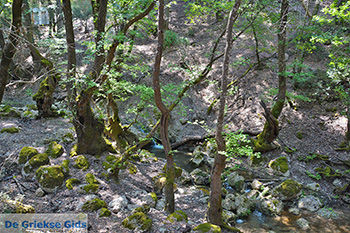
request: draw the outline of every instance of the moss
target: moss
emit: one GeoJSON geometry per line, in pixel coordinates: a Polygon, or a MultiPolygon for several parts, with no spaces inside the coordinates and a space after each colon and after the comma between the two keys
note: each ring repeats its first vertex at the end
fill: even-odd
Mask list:
{"type": "Polygon", "coordinates": [[[302,132],[298,131],[296,134],[296,137],[301,140],[304,138],[302,137],[304,137],[302,132]]]}
{"type": "Polygon", "coordinates": [[[186,213],[185,214],[182,210],[178,210],[168,216],[167,219],[169,221],[173,223],[173,222],[178,221],[176,222],[186,221],[186,222],[188,221],[188,217],[186,213]]]}
{"type": "Polygon", "coordinates": [[[34,171],[35,169],[41,167],[39,166],[47,165],[51,162],[50,161],[47,154],[45,153],[41,153],[43,154],[38,154],[32,157],[24,167],[24,171],[27,173],[35,172],[34,171]]]}
{"type": "Polygon", "coordinates": [[[0,133],[12,133],[10,134],[18,133],[19,132],[19,128],[15,127],[7,127],[9,128],[5,128],[1,129],[0,133]]]}
{"type": "Polygon", "coordinates": [[[36,177],[39,183],[44,190],[55,190],[63,184],[65,177],[62,167],[58,165],[53,165],[55,166],[41,166],[36,172],[36,177]]]}
{"type": "Polygon", "coordinates": [[[221,228],[219,226],[212,224],[208,223],[204,223],[202,224],[201,224],[194,228],[193,230],[196,231],[203,233],[208,232],[217,233],[221,233],[221,228]]]}
{"type": "Polygon", "coordinates": [[[63,135],[61,139],[63,142],[70,143],[74,141],[74,135],[70,132],[66,133],[65,135],[63,135]]]}
{"type": "Polygon", "coordinates": [[[70,157],[74,157],[78,155],[77,152],[78,147],[77,144],[74,144],[72,148],[71,149],[70,153],[70,157]]]}
{"type": "Polygon", "coordinates": [[[146,215],[150,210],[150,206],[145,204],[140,207],[135,208],[132,212],[132,213],[141,212],[145,213],[146,215]]]}
{"type": "Polygon", "coordinates": [[[156,204],[158,200],[158,198],[155,192],[151,192],[150,195],[154,201],[156,204]]]}
{"type": "Polygon", "coordinates": [[[341,174],[335,171],[334,170],[334,169],[329,166],[328,166],[324,168],[320,167],[315,169],[316,173],[317,171],[318,173],[324,175],[322,176],[326,178],[335,177],[342,176],[341,174]]]}
{"type": "Polygon", "coordinates": [[[269,164],[269,168],[270,166],[273,170],[278,171],[284,173],[285,173],[289,170],[288,163],[288,159],[285,157],[280,157],[276,159],[271,161],[269,164]]]}
{"type": "Polygon", "coordinates": [[[50,143],[46,152],[49,156],[53,158],[57,158],[62,155],[64,151],[63,146],[59,144],[55,141],[54,141],[50,143]]]}
{"type": "Polygon", "coordinates": [[[99,185],[97,184],[88,184],[83,186],[83,190],[87,193],[97,193],[98,189],[99,189],[99,185]]]}
{"type": "Polygon", "coordinates": [[[69,173],[69,166],[70,162],[67,158],[66,160],[63,160],[61,165],[63,169],[64,174],[67,176],[69,173]]]}
{"type": "Polygon", "coordinates": [[[101,208],[99,212],[99,217],[107,217],[111,216],[111,211],[106,208],[101,208]]]}
{"type": "Polygon", "coordinates": [[[149,218],[145,213],[141,212],[137,212],[126,218],[122,221],[122,225],[126,228],[130,229],[131,230],[139,229],[145,231],[151,230],[150,229],[152,225],[152,219],[149,218]]]}
{"type": "Polygon", "coordinates": [[[263,140],[263,136],[262,133],[257,136],[257,139],[252,139],[253,146],[254,152],[265,152],[273,150],[275,147],[272,145],[267,143],[263,140]]]}
{"type": "Polygon", "coordinates": [[[91,173],[87,173],[85,177],[85,180],[90,184],[99,184],[99,183],[96,179],[94,175],[91,173]]]}
{"type": "Polygon", "coordinates": [[[258,166],[267,160],[266,157],[261,156],[263,155],[253,155],[249,157],[250,161],[250,164],[253,166],[258,166]]]}
{"type": "Polygon", "coordinates": [[[85,212],[91,212],[96,211],[102,208],[107,208],[107,206],[106,202],[100,199],[96,198],[95,199],[88,201],[83,204],[82,209],[85,212]]]}
{"type": "Polygon", "coordinates": [[[75,164],[73,165],[75,168],[82,169],[84,171],[88,169],[90,165],[89,161],[87,160],[85,156],[81,155],[79,155],[75,160],[75,164]]]}
{"type": "Polygon", "coordinates": [[[118,159],[117,158],[115,155],[108,155],[106,158],[106,160],[107,162],[112,164],[116,162],[117,162],[118,159]]]}
{"type": "MultiPolygon", "coordinates": [[[[182,172],[182,168],[178,167],[179,166],[174,165],[175,177],[175,179],[181,177],[183,170],[182,172]]],[[[162,170],[165,174],[166,172],[166,164],[165,164],[162,170]]]]}
{"type": "Polygon", "coordinates": [[[81,182],[81,181],[75,178],[71,178],[66,180],[66,185],[67,189],[72,190],[74,185],[82,183],[81,182]]]}
{"type": "Polygon", "coordinates": [[[155,188],[156,192],[161,192],[161,190],[165,187],[166,181],[166,177],[161,177],[157,179],[155,183],[155,188]]]}
{"type": "Polygon", "coordinates": [[[40,153],[35,148],[31,147],[23,147],[20,152],[19,154],[19,158],[18,160],[19,164],[23,164],[25,163],[34,156],[40,153]]]}
{"type": "Polygon", "coordinates": [[[21,117],[21,114],[13,108],[8,105],[4,105],[6,106],[0,107],[0,116],[3,117],[21,117]]]}
{"type": "Polygon", "coordinates": [[[278,186],[275,191],[276,191],[276,194],[282,194],[285,198],[286,199],[290,199],[296,197],[299,192],[300,192],[301,188],[301,184],[293,180],[289,179],[287,179],[278,186]]]}
{"type": "Polygon", "coordinates": [[[34,207],[30,206],[31,205],[26,205],[20,202],[16,202],[16,213],[19,214],[34,213],[35,213],[35,211],[34,207]]]}

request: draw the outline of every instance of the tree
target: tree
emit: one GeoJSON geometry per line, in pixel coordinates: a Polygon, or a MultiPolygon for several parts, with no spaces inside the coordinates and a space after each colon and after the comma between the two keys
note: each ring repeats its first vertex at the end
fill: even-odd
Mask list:
{"type": "Polygon", "coordinates": [[[22,14],[22,0],[13,0],[12,5],[12,18],[11,31],[9,37],[9,42],[7,43],[6,44],[2,54],[2,57],[0,65],[0,104],[2,101],[3,97],[6,85],[7,85],[9,75],[8,71],[14,55],[17,49],[16,47],[18,43],[19,38],[19,34],[22,18],[21,20],[22,14]]]}
{"type": "Polygon", "coordinates": [[[270,115],[270,109],[263,106],[265,111],[265,115],[266,120],[263,131],[258,135],[256,140],[253,140],[255,152],[256,151],[262,152],[272,150],[273,148],[272,142],[277,138],[279,132],[278,119],[283,109],[284,103],[285,103],[286,91],[286,68],[285,52],[286,46],[286,35],[289,3],[288,0],[282,0],[281,4],[280,17],[279,27],[277,37],[278,35],[278,84],[279,86],[276,101],[273,106],[270,115]]]}
{"type": "Polygon", "coordinates": [[[222,172],[225,167],[225,162],[226,158],[225,154],[226,148],[225,140],[223,136],[224,113],[225,111],[227,88],[227,78],[229,67],[230,54],[232,47],[232,39],[233,25],[238,16],[238,12],[241,2],[240,0],[236,0],[235,4],[233,8],[230,13],[227,25],[227,30],[226,43],[223,66],[222,70],[221,85],[221,93],[219,105],[219,111],[217,121],[216,137],[215,137],[217,145],[217,153],[215,156],[214,164],[211,175],[210,194],[210,200],[209,198],[210,205],[208,211],[208,217],[210,222],[217,225],[223,225],[222,216],[222,200],[221,193],[222,187],[221,176],[222,172]]]}
{"type": "Polygon", "coordinates": [[[175,176],[174,171],[174,164],[173,153],[171,152],[171,148],[168,136],[168,128],[170,113],[169,109],[165,105],[162,100],[161,94],[159,77],[160,75],[160,69],[163,49],[164,33],[165,29],[164,10],[164,0],[159,0],[158,21],[158,39],[157,52],[154,65],[153,77],[153,81],[154,95],[156,105],[161,112],[160,129],[160,135],[165,154],[167,159],[166,170],[166,181],[165,190],[166,204],[166,208],[168,212],[173,213],[175,209],[174,191],[173,189],[175,176]]]}

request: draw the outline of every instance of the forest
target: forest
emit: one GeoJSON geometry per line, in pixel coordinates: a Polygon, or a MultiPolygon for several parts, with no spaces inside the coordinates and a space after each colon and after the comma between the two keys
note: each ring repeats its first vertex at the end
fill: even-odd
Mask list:
{"type": "Polygon", "coordinates": [[[350,0],[234,0],[0,0],[0,232],[30,232],[27,228],[22,231],[10,231],[4,228],[4,219],[11,214],[26,216],[33,214],[86,214],[88,224],[76,232],[108,233],[161,232],[350,232],[350,0]]]}

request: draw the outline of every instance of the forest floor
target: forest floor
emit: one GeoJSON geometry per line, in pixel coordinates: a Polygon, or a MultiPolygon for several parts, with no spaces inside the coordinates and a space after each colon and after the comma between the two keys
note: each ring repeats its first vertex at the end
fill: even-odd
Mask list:
{"type": "MultiPolygon", "coordinates": [[[[349,165],[342,162],[350,160],[350,152],[338,152],[334,150],[343,138],[347,119],[340,114],[342,107],[338,100],[316,98],[309,102],[294,100],[294,106],[287,104],[280,118],[281,131],[278,140],[280,148],[262,155],[269,160],[283,155],[288,158],[290,177],[305,186],[316,181],[320,186],[320,190],[315,194],[322,200],[323,208],[335,213],[332,218],[322,217],[315,213],[303,211],[297,217],[286,212],[276,217],[267,216],[262,220],[254,213],[241,224],[235,224],[242,232],[306,232],[297,227],[296,219],[302,217],[309,221],[310,227],[309,232],[350,232],[350,203],[348,199],[335,193],[335,189],[350,183],[349,165]],[[308,171],[314,174],[315,168],[329,166],[345,175],[339,177],[322,177],[318,181],[306,174],[308,171]],[[315,159],[305,160],[306,157],[318,154],[329,156],[327,160],[315,159]]],[[[31,145],[43,153],[51,141],[60,141],[64,147],[64,155],[51,161],[52,164],[59,164],[65,159],[73,160],[68,154],[74,142],[62,140],[67,133],[75,134],[70,119],[61,118],[45,119],[37,119],[25,117],[0,118],[0,129],[12,126],[18,127],[20,131],[14,134],[0,133],[0,167],[3,171],[0,184],[0,190],[13,199],[23,194],[23,203],[33,206],[37,213],[79,213],[84,202],[98,197],[109,203],[118,198],[125,199],[125,205],[110,217],[100,218],[97,213],[89,213],[90,232],[120,233],[133,232],[124,228],[121,223],[134,208],[147,202],[148,193],[154,191],[154,182],[152,178],[160,173],[165,163],[164,159],[134,163],[138,172],[132,175],[126,170],[121,171],[119,183],[106,181],[103,176],[102,162],[108,154],[104,154],[99,157],[87,156],[91,166],[86,172],[70,166],[72,177],[84,180],[85,174],[89,172],[95,175],[100,184],[97,194],[84,194],[79,186],[71,190],[64,188],[58,190],[54,193],[47,193],[43,196],[38,194],[38,183],[34,180],[26,180],[21,173],[21,167],[15,162],[22,147],[31,145]]],[[[276,58],[272,56],[266,63],[262,70],[253,70],[238,82],[236,93],[229,96],[226,120],[230,130],[235,131],[239,129],[255,132],[262,130],[264,119],[261,114],[263,111],[259,104],[270,88],[277,87],[276,58]]],[[[181,7],[171,10],[170,28],[189,40],[189,45],[180,45],[165,51],[161,81],[179,83],[188,78],[185,72],[169,68],[169,64],[179,64],[183,62],[201,67],[207,63],[208,47],[222,29],[222,23],[202,23],[194,26],[187,23],[183,10],[181,7]]],[[[185,119],[191,122],[202,122],[198,125],[176,123],[184,117],[174,112],[172,120],[173,129],[171,133],[173,142],[189,136],[202,136],[215,131],[215,110],[209,115],[204,114],[212,101],[217,95],[217,81],[220,77],[221,59],[214,66],[208,78],[214,81],[202,83],[192,89],[184,100],[184,105],[191,106],[193,113],[185,119]],[[203,128],[209,128],[209,132],[203,128]]],[[[158,195],[158,205],[147,214],[154,221],[150,232],[188,232],[198,224],[206,222],[205,217],[207,209],[207,193],[193,184],[185,185],[178,183],[176,194],[176,208],[184,211],[188,216],[188,222],[170,222],[166,220],[168,214],[162,210],[163,195],[158,195]]],[[[5,94],[4,102],[23,113],[26,109],[26,105],[34,103],[26,90],[27,86],[20,91],[12,86],[5,94]]],[[[151,67],[155,53],[156,39],[152,38],[135,44],[135,52],[151,67]]],[[[250,47],[253,43],[250,37],[244,35],[234,43],[232,59],[243,57],[255,58],[250,47]]],[[[235,163],[253,173],[253,178],[268,176],[267,171],[248,167],[248,158],[239,158],[235,163]]],[[[325,70],[325,62],[321,59],[316,59],[310,56],[305,61],[315,70],[325,70]]],[[[244,72],[247,66],[242,65],[231,69],[231,81],[244,72]]],[[[290,63],[293,59],[294,51],[288,50],[290,63]]],[[[307,88],[295,93],[310,93],[307,88]]],[[[287,89],[294,93],[294,88],[290,83],[287,89]]],[[[291,207],[296,206],[297,200],[288,203],[291,207]]],[[[219,51],[223,51],[224,44],[220,43],[219,51]]],[[[149,79],[142,81],[147,84],[152,83],[149,79]]],[[[33,91],[38,86],[33,85],[33,91]]],[[[273,54],[264,54],[268,57],[273,54]]]]}

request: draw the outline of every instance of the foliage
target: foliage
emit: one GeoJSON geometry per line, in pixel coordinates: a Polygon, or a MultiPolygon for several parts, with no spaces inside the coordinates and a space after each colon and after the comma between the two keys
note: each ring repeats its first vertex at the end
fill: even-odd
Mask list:
{"type": "Polygon", "coordinates": [[[87,0],[73,0],[72,3],[72,13],[74,18],[76,18],[84,20],[88,20],[92,15],[92,11],[91,2],[87,0]]]}
{"type": "Polygon", "coordinates": [[[187,38],[181,37],[175,32],[171,30],[166,30],[164,36],[164,46],[165,48],[169,48],[175,46],[177,46],[183,44],[189,44],[189,42],[187,38]]]}

